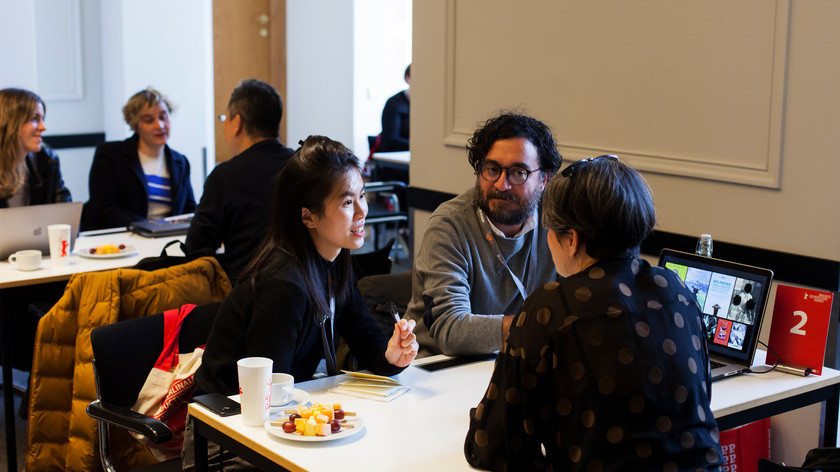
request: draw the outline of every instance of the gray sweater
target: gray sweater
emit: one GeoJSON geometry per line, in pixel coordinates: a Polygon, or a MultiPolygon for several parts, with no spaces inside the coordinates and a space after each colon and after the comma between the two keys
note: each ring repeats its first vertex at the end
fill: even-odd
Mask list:
{"type": "MultiPolygon", "coordinates": [[[[405,317],[416,320],[415,332],[421,347],[421,355],[440,353],[451,355],[486,354],[501,349],[502,316],[516,314],[524,301],[508,271],[497,260],[479,225],[476,209],[474,188],[439,206],[430,219],[413,266],[412,297],[405,317]]],[[[555,279],[556,273],[546,240],[546,230],[537,225],[535,229],[515,238],[494,237],[511,271],[527,286],[526,271],[531,241],[534,235],[538,235],[537,287],[555,279]]]]}

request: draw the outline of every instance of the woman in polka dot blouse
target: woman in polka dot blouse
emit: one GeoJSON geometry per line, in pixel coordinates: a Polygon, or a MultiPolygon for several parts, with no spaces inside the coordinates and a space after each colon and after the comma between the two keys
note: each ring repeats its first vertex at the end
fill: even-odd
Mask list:
{"type": "Polygon", "coordinates": [[[543,224],[549,229],[548,242],[557,271],[566,278],[543,286],[528,297],[497,360],[491,382],[480,404],[470,412],[470,428],[465,445],[465,456],[473,467],[497,470],[612,471],[680,471],[719,470],[723,462],[717,425],[709,406],[711,390],[707,353],[700,312],[693,295],[671,271],[656,267],[639,258],[639,245],[655,226],[655,211],[648,185],[639,174],[612,155],[576,162],[550,180],[543,197],[543,224]]]}

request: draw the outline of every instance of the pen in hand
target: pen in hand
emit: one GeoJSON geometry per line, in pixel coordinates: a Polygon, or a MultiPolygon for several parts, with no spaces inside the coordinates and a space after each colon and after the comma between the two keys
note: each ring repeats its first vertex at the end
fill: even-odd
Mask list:
{"type": "Polygon", "coordinates": [[[395,305],[392,300],[390,303],[390,311],[396,323],[400,323],[400,317],[395,305]]]}

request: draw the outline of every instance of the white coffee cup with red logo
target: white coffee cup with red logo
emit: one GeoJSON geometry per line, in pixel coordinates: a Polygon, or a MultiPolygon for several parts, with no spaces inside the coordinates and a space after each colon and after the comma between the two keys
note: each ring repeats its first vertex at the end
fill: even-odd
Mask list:
{"type": "Polygon", "coordinates": [[[240,401],[243,425],[248,426],[263,426],[269,415],[273,362],[270,358],[258,357],[249,357],[241,359],[237,362],[239,385],[240,401]]]}
{"type": "Polygon", "coordinates": [[[71,226],[67,224],[55,224],[47,226],[50,251],[50,257],[53,266],[68,265],[71,249],[70,245],[71,237],[71,226]]]}

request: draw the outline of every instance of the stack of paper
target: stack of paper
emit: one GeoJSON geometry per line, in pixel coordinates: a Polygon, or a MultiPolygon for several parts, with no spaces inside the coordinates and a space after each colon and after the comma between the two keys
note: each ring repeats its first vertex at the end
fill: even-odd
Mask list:
{"type": "Polygon", "coordinates": [[[396,380],[391,378],[367,373],[347,371],[341,371],[351,377],[351,378],[339,384],[334,390],[336,392],[358,397],[371,399],[381,401],[390,401],[408,391],[408,387],[404,386],[396,380]]]}

